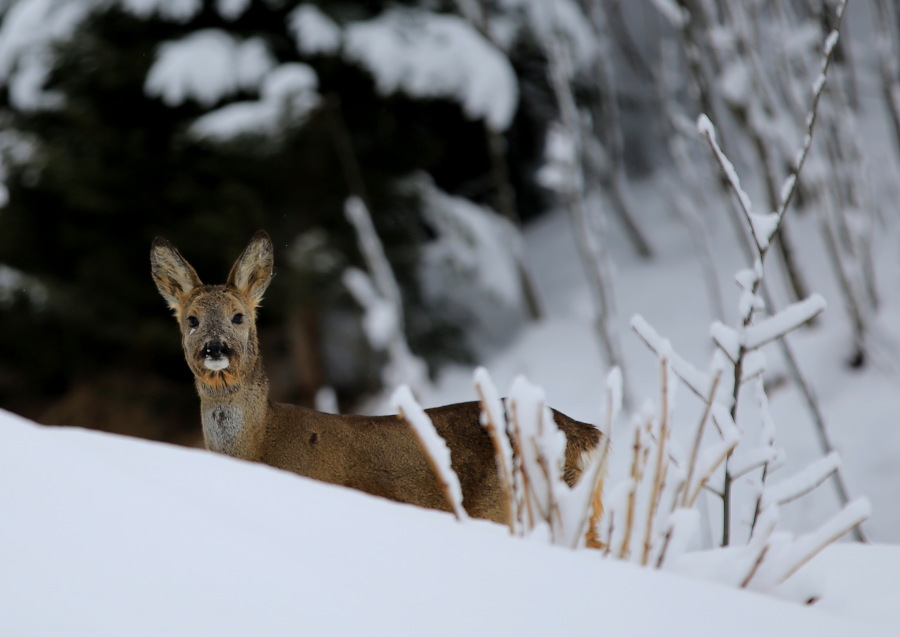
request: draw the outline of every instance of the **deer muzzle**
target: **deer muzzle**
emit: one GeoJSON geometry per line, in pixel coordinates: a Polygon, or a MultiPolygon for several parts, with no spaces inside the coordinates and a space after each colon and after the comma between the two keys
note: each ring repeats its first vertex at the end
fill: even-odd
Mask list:
{"type": "Polygon", "coordinates": [[[205,345],[202,351],[204,358],[204,366],[208,369],[214,371],[218,371],[226,369],[230,363],[231,349],[225,344],[220,341],[213,341],[205,345]]]}

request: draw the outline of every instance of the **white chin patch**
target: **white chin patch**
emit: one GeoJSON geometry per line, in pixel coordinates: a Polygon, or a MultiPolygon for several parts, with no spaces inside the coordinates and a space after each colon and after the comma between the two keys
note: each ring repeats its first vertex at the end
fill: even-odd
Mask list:
{"type": "Polygon", "coordinates": [[[216,361],[207,357],[204,361],[204,366],[208,369],[214,371],[219,371],[227,368],[230,362],[228,357],[222,357],[216,361]]]}

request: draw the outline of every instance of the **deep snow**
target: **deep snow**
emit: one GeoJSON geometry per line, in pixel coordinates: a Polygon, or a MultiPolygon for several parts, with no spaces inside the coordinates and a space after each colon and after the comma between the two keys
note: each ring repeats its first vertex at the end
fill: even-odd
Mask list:
{"type": "Polygon", "coordinates": [[[41,427],[0,411],[0,634],[14,636],[89,636],[301,634],[342,635],[582,634],[587,631],[615,635],[708,635],[831,636],[892,634],[899,615],[892,596],[900,583],[900,547],[832,547],[820,564],[832,592],[816,606],[807,607],[702,581],[637,568],[632,565],[507,537],[505,527],[484,522],[457,523],[449,514],[421,510],[304,479],[277,470],[208,453],[83,430],[41,427]]]}

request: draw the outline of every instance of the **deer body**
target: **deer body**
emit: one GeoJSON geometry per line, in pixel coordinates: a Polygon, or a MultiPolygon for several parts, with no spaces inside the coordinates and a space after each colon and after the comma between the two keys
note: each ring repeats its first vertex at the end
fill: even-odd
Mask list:
{"type": "MultiPolygon", "coordinates": [[[[266,233],[258,232],[235,263],[225,285],[203,285],[192,268],[169,241],[157,238],[151,250],[151,267],[157,287],[173,309],[181,327],[185,357],[193,373],[201,404],[201,421],[207,449],[246,460],[257,461],[321,481],[350,487],[375,495],[428,508],[450,509],[429,461],[407,423],[397,416],[337,415],[270,401],[256,334],[255,311],[272,276],[273,261],[271,241],[266,233]]],[[[480,404],[468,402],[426,410],[451,452],[451,466],[460,478],[466,511],[472,516],[506,523],[509,514],[496,468],[494,450],[489,436],[480,423],[480,404]]],[[[584,456],[599,448],[600,433],[596,428],[553,411],[555,422],[567,437],[565,479],[572,485],[581,473],[584,456]]]]}

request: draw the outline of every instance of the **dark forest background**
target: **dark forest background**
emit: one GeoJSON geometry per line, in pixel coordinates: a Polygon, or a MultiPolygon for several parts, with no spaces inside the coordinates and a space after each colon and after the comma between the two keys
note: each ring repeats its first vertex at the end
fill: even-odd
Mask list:
{"type": "MultiPolygon", "coordinates": [[[[378,386],[378,362],[355,323],[360,312],[341,284],[341,271],[359,260],[354,235],[342,212],[345,199],[359,187],[348,176],[348,162],[355,163],[380,236],[403,289],[410,346],[435,368],[445,361],[470,361],[472,353],[463,334],[473,318],[471,308],[435,306],[424,299],[416,273],[419,247],[432,236],[413,197],[397,187],[398,181],[417,171],[426,171],[440,189],[491,206],[497,196],[484,124],[466,117],[458,103],[448,99],[419,99],[399,93],[381,96],[365,69],[336,55],[301,56],[285,26],[294,2],[254,2],[236,19],[224,19],[210,1],[189,21],[171,21],[157,15],[139,16],[117,7],[94,11],[66,40],[55,43],[46,88],[63,94],[65,105],[56,109],[18,109],[2,94],[4,126],[35,144],[28,161],[7,162],[8,203],[0,214],[0,262],[28,277],[0,306],[0,405],[42,422],[88,426],[171,440],[196,437],[196,402],[175,326],[149,278],[148,251],[152,238],[161,234],[175,243],[207,282],[222,282],[231,263],[255,230],[265,227],[276,241],[278,273],[261,312],[261,334],[275,398],[309,404],[322,384],[336,387],[344,405],[378,386]],[[287,126],[277,142],[250,137],[214,144],[193,139],[185,129],[209,108],[190,101],[174,108],[145,93],[145,81],[160,44],[202,28],[219,28],[241,37],[262,36],[279,62],[301,60],[315,68],[323,101],[302,126],[287,126]],[[307,260],[290,257],[307,246],[307,260]]],[[[535,184],[534,173],[541,160],[549,100],[541,61],[526,40],[513,58],[522,87],[522,102],[506,135],[508,174],[520,220],[525,221],[546,211],[551,199],[535,184]]],[[[372,18],[388,8],[380,2],[319,2],[318,6],[337,20],[372,18]]],[[[225,101],[249,97],[239,93],[225,101]]]]}

